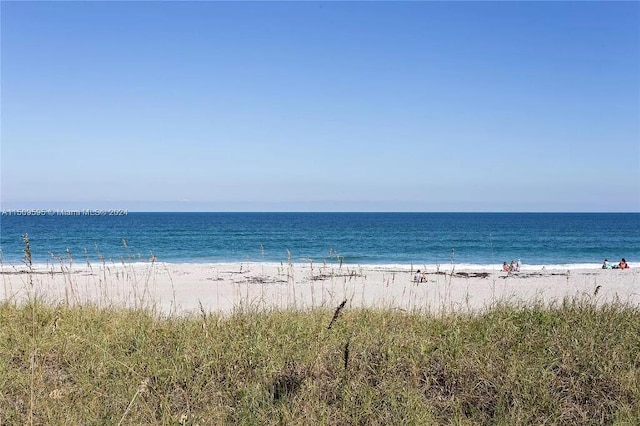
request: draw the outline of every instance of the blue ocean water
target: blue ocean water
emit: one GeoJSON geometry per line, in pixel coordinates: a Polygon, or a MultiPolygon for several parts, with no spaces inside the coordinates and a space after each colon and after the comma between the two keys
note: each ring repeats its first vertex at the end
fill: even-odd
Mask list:
{"type": "Polygon", "coordinates": [[[23,234],[29,234],[33,261],[37,263],[52,263],[72,256],[75,262],[110,260],[147,261],[153,254],[158,261],[211,263],[216,262],[287,262],[289,254],[293,262],[305,262],[309,257],[317,262],[336,262],[340,259],[347,264],[450,264],[493,265],[519,258],[526,265],[601,264],[605,257],[617,261],[623,256],[631,263],[640,262],[640,214],[636,213],[144,213],[140,212],[117,216],[87,215],[67,216],[51,214],[40,216],[5,215],[0,218],[0,244],[3,264],[22,264],[24,256],[23,234]]]}

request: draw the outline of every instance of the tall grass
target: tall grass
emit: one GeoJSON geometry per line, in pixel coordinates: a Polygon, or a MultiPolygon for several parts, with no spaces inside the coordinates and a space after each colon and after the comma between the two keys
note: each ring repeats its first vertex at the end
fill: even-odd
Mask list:
{"type": "Polygon", "coordinates": [[[569,301],[552,307],[498,306],[485,314],[471,316],[451,315],[437,317],[381,310],[237,311],[228,317],[209,313],[187,317],[157,317],[147,310],[126,310],[43,305],[21,306],[5,303],[0,306],[0,416],[2,424],[275,424],[637,424],[640,419],[640,346],[636,333],[640,328],[640,315],[635,309],[617,304],[595,307],[584,302],[569,301]],[[33,340],[34,313],[36,334],[33,340]]]}

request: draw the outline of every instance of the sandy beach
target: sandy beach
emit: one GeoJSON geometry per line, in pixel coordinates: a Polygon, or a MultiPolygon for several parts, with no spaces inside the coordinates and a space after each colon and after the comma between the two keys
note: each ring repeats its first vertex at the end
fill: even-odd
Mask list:
{"type": "Polygon", "coordinates": [[[477,312],[501,302],[524,303],[542,302],[553,303],[568,297],[588,298],[599,303],[617,300],[634,305],[640,304],[640,269],[617,270],[587,269],[573,270],[549,268],[508,273],[498,270],[459,269],[454,265],[426,270],[425,282],[414,282],[416,268],[408,265],[383,266],[331,265],[304,263],[282,264],[254,263],[177,264],[151,263],[84,265],[55,265],[38,267],[30,274],[25,266],[4,265],[1,270],[2,280],[0,287],[3,300],[22,301],[34,294],[52,304],[94,304],[98,306],[150,307],[162,314],[181,314],[201,311],[228,313],[236,308],[275,309],[309,309],[319,307],[333,308],[346,299],[348,307],[369,307],[438,313],[447,312],[477,312]]]}

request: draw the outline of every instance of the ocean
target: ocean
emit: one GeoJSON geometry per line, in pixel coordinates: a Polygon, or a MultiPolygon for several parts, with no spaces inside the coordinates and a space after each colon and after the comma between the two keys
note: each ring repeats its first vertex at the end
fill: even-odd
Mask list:
{"type": "Polygon", "coordinates": [[[74,212],[48,211],[39,216],[4,212],[0,219],[0,247],[3,265],[24,264],[24,234],[28,235],[33,262],[37,264],[54,264],[61,261],[78,263],[147,261],[153,257],[160,262],[183,263],[268,262],[320,262],[362,265],[464,265],[484,268],[520,259],[525,266],[599,267],[605,258],[617,262],[624,256],[632,266],[640,264],[640,213],[176,213],[118,212],[78,211],[74,212]]]}

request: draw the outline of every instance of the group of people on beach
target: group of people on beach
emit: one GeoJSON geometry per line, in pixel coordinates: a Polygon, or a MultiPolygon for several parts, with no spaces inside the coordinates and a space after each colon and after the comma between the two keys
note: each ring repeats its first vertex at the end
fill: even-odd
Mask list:
{"type": "MultiPolygon", "coordinates": [[[[612,263],[605,259],[601,269],[629,269],[630,266],[623,257],[618,264],[612,263]]],[[[521,261],[519,258],[517,261],[511,260],[511,263],[509,265],[505,260],[502,267],[503,271],[509,273],[516,272],[520,272],[521,265],[521,261]]],[[[414,282],[427,282],[427,276],[426,271],[421,273],[421,270],[417,270],[414,276],[414,282]]],[[[542,270],[545,270],[544,266],[542,270]]]]}
{"type": "Polygon", "coordinates": [[[630,268],[628,264],[625,259],[626,258],[622,258],[620,262],[618,264],[610,263],[607,258],[603,261],[602,269],[628,269],[630,268]]]}
{"type": "Polygon", "coordinates": [[[519,258],[518,261],[514,263],[514,260],[511,260],[511,263],[507,265],[507,261],[503,262],[503,271],[506,272],[520,272],[521,262],[519,258]]]}
{"type": "Polygon", "coordinates": [[[417,270],[415,275],[414,276],[414,282],[418,283],[419,282],[427,282],[427,274],[425,270],[425,272],[421,272],[421,270],[417,270]]]}

